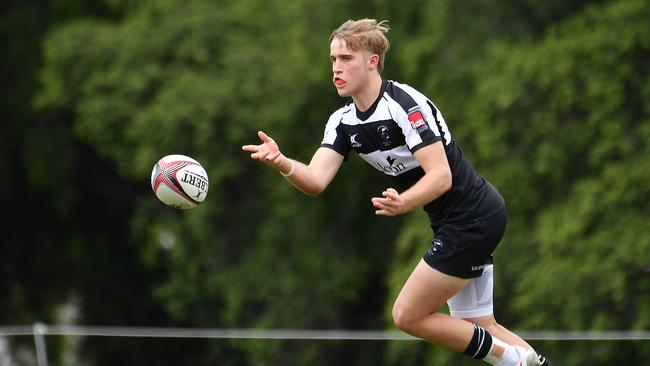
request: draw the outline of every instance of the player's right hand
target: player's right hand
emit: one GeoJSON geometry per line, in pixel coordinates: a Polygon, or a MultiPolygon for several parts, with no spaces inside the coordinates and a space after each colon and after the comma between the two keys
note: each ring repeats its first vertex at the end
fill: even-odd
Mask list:
{"type": "Polygon", "coordinates": [[[269,165],[278,170],[280,169],[281,165],[286,158],[282,155],[276,142],[262,131],[258,131],[258,135],[262,142],[260,145],[243,145],[241,150],[251,152],[251,158],[262,162],[269,165]]]}

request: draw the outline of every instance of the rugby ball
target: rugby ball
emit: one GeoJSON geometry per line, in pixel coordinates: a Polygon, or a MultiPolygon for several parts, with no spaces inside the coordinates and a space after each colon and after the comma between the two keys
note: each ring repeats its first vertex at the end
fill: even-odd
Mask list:
{"type": "Polygon", "coordinates": [[[208,193],[209,181],[208,176],[205,170],[199,162],[187,156],[178,154],[164,156],[156,163],[151,174],[151,185],[154,192],[158,199],[168,206],[179,209],[187,209],[195,207],[204,201],[208,193]]]}

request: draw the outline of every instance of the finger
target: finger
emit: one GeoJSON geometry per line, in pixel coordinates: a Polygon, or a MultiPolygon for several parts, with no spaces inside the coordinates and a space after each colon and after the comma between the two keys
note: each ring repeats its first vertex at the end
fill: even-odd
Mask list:
{"type": "Polygon", "coordinates": [[[266,143],[271,141],[271,138],[262,131],[258,131],[258,135],[261,140],[266,143]]]}
{"type": "Polygon", "coordinates": [[[395,202],[393,199],[389,198],[380,197],[376,197],[372,199],[373,205],[374,203],[381,204],[382,206],[391,207],[395,206],[395,202]]]}
{"type": "Polygon", "coordinates": [[[259,150],[259,145],[244,145],[243,147],[242,145],[242,150],[247,151],[249,151],[254,152],[259,150]]]}
{"type": "Polygon", "coordinates": [[[377,202],[385,202],[389,201],[389,199],[382,197],[374,197],[370,200],[374,203],[377,202]]]}
{"type": "Polygon", "coordinates": [[[388,188],[388,189],[382,192],[382,196],[385,197],[389,198],[393,200],[397,199],[399,197],[399,193],[394,189],[392,188],[388,188]]]}
{"type": "Polygon", "coordinates": [[[259,153],[258,151],[259,157],[259,159],[262,160],[266,160],[268,155],[269,155],[269,152],[267,151],[260,151],[259,153]]]}
{"type": "Polygon", "coordinates": [[[375,213],[376,215],[381,216],[395,216],[395,214],[387,210],[376,210],[375,213]]]}
{"type": "Polygon", "coordinates": [[[372,202],[374,207],[384,210],[391,210],[395,208],[396,207],[391,200],[389,200],[381,198],[374,198],[372,202]]]}
{"type": "Polygon", "coordinates": [[[251,156],[259,160],[264,160],[269,153],[269,151],[265,149],[260,149],[262,148],[258,149],[251,155],[251,156]]]}
{"type": "Polygon", "coordinates": [[[266,160],[270,161],[274,161],[280,156],[280,152],[279,151],[275,151],[277,152],[272,153],[267,156],[266,160]]]}

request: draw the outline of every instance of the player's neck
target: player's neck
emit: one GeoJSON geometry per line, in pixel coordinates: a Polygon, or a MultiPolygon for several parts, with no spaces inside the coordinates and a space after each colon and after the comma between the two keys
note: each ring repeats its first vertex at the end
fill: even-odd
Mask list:
{"type": "Polygon", "coordinates": [[[352,96],[352,98],[358,110],[363,112],[369,109],[373,104],[379,96],[381,90],[382,82],[381,76],[377,73],[371,75],[365,87],[361,88],[358,93],[352,96]]]}

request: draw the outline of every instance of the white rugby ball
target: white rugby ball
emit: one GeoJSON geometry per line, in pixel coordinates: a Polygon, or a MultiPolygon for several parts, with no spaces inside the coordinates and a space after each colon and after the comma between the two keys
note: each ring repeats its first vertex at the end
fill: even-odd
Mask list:
{"type": "Polygon", "coordinates": [[[158,199],[170,207],[181,209],[187,209],[195,207],[204,201],[207,195],[209,186],[209,180],[206,172],[199,162],[187,156],[178,154],[173,154],[161,158],[155,165],[152,171],[151,178],[151,186],[158,199]]]}

